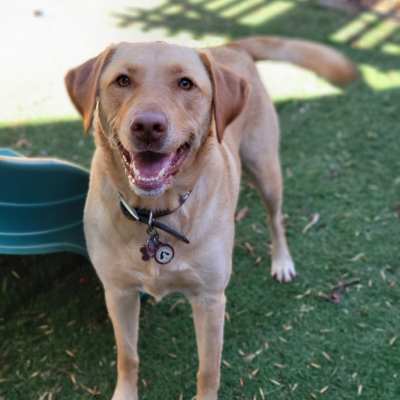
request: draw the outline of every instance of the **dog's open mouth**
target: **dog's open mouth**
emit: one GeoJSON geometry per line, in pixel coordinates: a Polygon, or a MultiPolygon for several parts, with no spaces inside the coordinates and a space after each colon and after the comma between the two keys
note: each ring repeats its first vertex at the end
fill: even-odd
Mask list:
{"type": "Polygon", "coordinates": [[[131,184],[145,191],[156,191],[162,188],[171,182],[171,178],[178,173],[179,169],[189,152],[190,148],[190,144],[186,143],[180,146],[175,152],[169,153],[162,153],[150,151],[136,152],[129,152],[117,138],[116,143],[121,155],[127,176],[131,184]]]}

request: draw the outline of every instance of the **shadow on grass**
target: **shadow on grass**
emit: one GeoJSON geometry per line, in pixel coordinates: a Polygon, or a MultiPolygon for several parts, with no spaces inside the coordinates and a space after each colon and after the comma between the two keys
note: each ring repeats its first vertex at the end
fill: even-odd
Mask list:
{"type": "Polygon", "coordinates": [[[328,43],[340,48],[351,56],[353,60],[359,63],[370,63],[384,70],[398,65],[398,57],[400,53],[400,26],[398,22],[371,14],[365,13],[354,16],[338,11],[328,11],[313,0],[253,0],[244,2],[237,0],[193,0],[189,1],[175,0],[166,0],[156,7],[146,9],[133,7],[117,12],[114,16],[119,26],[125,28],[143,29],[145,31],[162,28],[167,30],[168,35],[173,36],[181,32],[188,32],[198,39],[212,35],[223,36],[228,40],[254,35],[276,35],[293,36],[328,43]]]}

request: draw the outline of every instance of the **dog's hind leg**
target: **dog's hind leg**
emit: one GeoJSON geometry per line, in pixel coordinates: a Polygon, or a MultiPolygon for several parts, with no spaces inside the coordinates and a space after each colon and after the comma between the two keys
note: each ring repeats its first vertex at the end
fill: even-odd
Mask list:
{"type": "Polygon", "coordinates": [[[252,118],[253,124],[250,131],[244,133],[240,149],[241,158],[245,167],[254,177],[258,188],[265,203],[268,211],[272,241],[272,262],[271,273],[274,278],[281,282],[290,282],[296,275],[294,264],[287,244],[283,222],[282,213],[283,183],[279,155],[279,127],[277,115],[271,102],[261,102],[263,107],[267,107],[252,118]]]}

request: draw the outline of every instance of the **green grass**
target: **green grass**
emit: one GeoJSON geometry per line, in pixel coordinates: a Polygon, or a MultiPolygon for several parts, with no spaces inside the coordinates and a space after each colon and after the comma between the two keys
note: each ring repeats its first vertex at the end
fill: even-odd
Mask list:
{"type": "MultiPolygon", "coordinates": [[[[278,285],[269,276],[268,238],[264,210],[257,194],[246,177],[243,181],[239,208],[246,206],[250,208],[249,216],[238,223],[234,259],[235,270],[227,294],[229,319],[226,324],[220,399],[262,399],[260,388],[267,399],[343,399],[396,400],[400,398],[400,316],[399,311],[400,164],[399,117],[400,89],[395,85],[376,92],[371,86],[372,76],[367,83],[362,79],[351,86],[343,95],[307,100],[288,100],[277,104],[282,127],[282,161],[285,174],[285,208],[289,243],[299,271],[299,278],[291,285],[278,285]],[[321,293],[328,293],[339,281],[360,278],[360,284],[348,290],[339,305],[321,299],[321,293]],[[304,235],[302,231],[313,213],[320,213],[320,221],[304,235]],[[245,242],[254,246],[254,254],[249,254],[245,242]],[[248,356],[260,350],[264,350],[253,358],[248,356]]],[[[90,265],[77,255],[60,254],[50,256],[0,257],[0,400],[51,399],[90,399],[95,393],[100,400],[110,398],[115,382],[115,350],[111,324],[107,317],[100,285],[90,265]]],[[[194,397],[197,360],[190,308],[177,294],[167,298],[158,305],[148,302],[142,307],[140,344],[142,399],[178,399],[182,392],[184,400],[194,397]]],[[[88,166],[93,146],[90,138],[83,138],[79,121],[64,120],[0,127],[1,145],[13,146],[23,137],[32,144],[22,149],[25,154],[60,156],[88,166]]],[[[349,17],[301,1],[301,6],[271,20],[265,25],[250,25],[249,32],[236,22],[223,19],[224,25],[211,18],[197,27],[216,34],[236,36],[252,33],[268,33],[291,34],[293,25],[297,27],[296,35],[326,41],[349,17]]],[[[398,68],[398,59],[381,53],[378,48],[362,50],[341,44],[341,48],[356,61],[379,69],[379,78],[398,68]]],[[[189,29],[185,24],[177,24],[176,16],[173,29],[189,29]]]]}

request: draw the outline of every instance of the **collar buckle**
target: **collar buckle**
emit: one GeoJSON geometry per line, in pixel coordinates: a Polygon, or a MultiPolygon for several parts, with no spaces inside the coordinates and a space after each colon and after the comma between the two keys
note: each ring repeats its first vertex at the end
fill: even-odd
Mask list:
{"type": "Polygon", "coordinates": [[[142,223],[147,225],[150,231],[154,231],[157,232],[155,228],[157,228],[175,237],[175,238],[188,244],[190,243],[186,236],[179,232],[173,228],[163,223],[159,222],[156,218],[172,214],[180,208],[185,202],[188,199],[191,192],[187,192],[180,196],[180,204],[174,209],[172,211],[168,210],[155,213],[151,210],[139,209],[132,207],[126,202],[121,193],[119,193],[120,205],[122,211],[125,216],[133,221],[142,223]]]}

